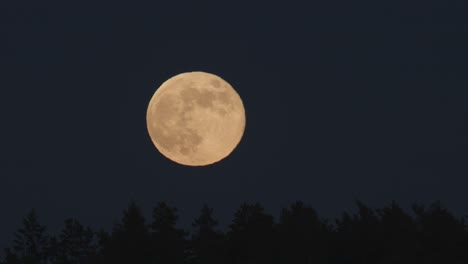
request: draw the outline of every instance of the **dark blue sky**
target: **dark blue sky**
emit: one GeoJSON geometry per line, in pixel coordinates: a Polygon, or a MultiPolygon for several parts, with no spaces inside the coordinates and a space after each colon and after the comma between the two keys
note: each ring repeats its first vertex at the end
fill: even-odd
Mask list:
{"type": "Polygon", "coordinates": [[[301,5],[270,2],[266,4],[214,3],[207,1],[155,1],[146,4],[120,3],[86,5],[77,3],[45,4],[41,1],[21,1],[0,4],[0,108],[1,112],[0,165],[0,247],[9,243],[23,216],[32,208],[37,208],[41,221],[56,232],[64,219],[71,216],[96,227],[111,227],[131,199],[135,199],[148,215],[153,205],[163,200],[179,208],[182,226],[188,226],[204,202],[213,207],[222,224],[227,226],[235,209],[244,201],[259,201],[274,215],[294,200],[301,199],[313,206],[324,216],[336,216],[345,210],[352,210],[355,198],[373,206],[382,206],[394,200],[407,207],[415,202],[428,203],[438,200],[460,216],[468,214],[468,4],[464,1],[314,1],[301,5]],[[158,153],[148,137],[145,120],[146,107],[155,90],[164,80],[185,71],[205,71],[217,74],[232,84],[244,101],[247,118],[246,132],[238,148],[225,161],[203,168],[183,167],[168,160],[158,153]]]}

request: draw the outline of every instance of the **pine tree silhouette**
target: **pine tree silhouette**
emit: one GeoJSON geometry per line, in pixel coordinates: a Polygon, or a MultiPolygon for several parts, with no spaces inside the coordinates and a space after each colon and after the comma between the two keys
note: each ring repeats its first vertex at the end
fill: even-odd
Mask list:
{"type": "Polygon", "coordinates": [[[100,238],[102,244],[103,242],[103,262],[115,264],[119,263],[124,264],[139,263],[143,264],[152,263],[154,257],[151,253],[151,242],[147,225],[145,224],[145,220],[138,206],[132,201],[124,212],[121,224],[115,225],[111,236],[107,236],[105,233],[101,233],[100,238]]]}
{"type": "Polygon", "coordinates": [[[415,205],[413,208],[416,215],[416,224],[420,235],[419,238],[422,251],[420,255],[424,263],[468,263],[467,255],[468,249],[466,242],[466,227],[463,220],[455,218],[447,209],[442,207],[440,202],[436,202],[427,209],[422,206],[415,205]]]}
{"type": "Polygon", "coordinates": [[[158,263],[175,264],[184,263],[185,259],[185,251],[187,247],[186,245],[185,236],[187,235],[185,231],[176,227],[178,217],[176,208],[170,207],[164,202],[160,202],[153,210],[153,221],[151,225],[152,238],[153,238],[158,263]]]}
{"type": "Polygon", "coordinates": [[[193,225],[195,232],[192,237],[192,251],[193,257],[190,262],[191,263],[210,264],[224,263],[223,254],[223,247],[224,237],[222,233],[216,230],[218,223],[217,221],[213,219],[213,209],[208,207],[207,205],[204,205],[202,209],[198,218],[196,218],[192,225],[193,225]]]}
{"type": "Polygon", "coordinates": [[[275,247],[274,234],[274,226],[273,217],[270,215],[265,213],[263,207],[258,203],[251,205],[244,203],[236,212],[228,234],[228,253],[229,263],[272,263],[274,260],[275,247]]]}
{"type": "Polygon", "coordinates": [[[58,239],[54,238],[50,240],[49,255],[49,262],[56,264],[87,264],[92,262],[95,258],[96,252],[96,248],[94,244],[94,234],[90,227],[85,228],[78,220],[70,218],[64,221],[65,225],[58,239]]]}
{"type": "Polygon", "coordinates": [[[363,264],[378,263],[381,259],[382,245],[379,240],[379,220],[374,210],[357,201],[358,213],[351,216],[347,213],[343,214],[342,218],[336,221],[336,234],[334,258],[334,262],[339,263],[356,263],[363,264]]]}
{"type": "Polygon", "coordinates": [[[46,228],[38,222],[37,216],[34,210],[28,213],[16,233],[12,248],[5,248],[2,264],[180,264],[210,264],[214,263],[237,264],[307,264],[311,263],[348,264],[400,264],[413,263],[436,264],[468,264],[468,232],[464,217],[458,219],[439,203],[435,203],[426,208],[420,205],[413,206],[413,214],[406,213],[395,201],[380,209],[373,209],[357,201],[357,212],[352,214],[346,212],[332,225],[321,219],[313,208],[299,201],[281,211],[278,224],[274,223],[272,216],[266,213],[261,205],[243,203],[235,213],[226,235],[217,230],[217,222],[213,217],[213,210],[206,205],[201,209],[200,214],[193,222],[194,232],[190,240],[186,240],[187,233],[176,227],[178,217],[176,209],[161,201],[154,209],[152,223],[148,225],[138,206],[132,201],[124,211],[121,222],[115,225],[110,233],[101,230],[95,233],[74,219],[67,219],[61,232],[56,236],[49,237],[45,233],[46,228]]]}
{"type": "Polygon", "coordinates": [[[382,256],[382,263],[399,263],[403,264],[408,263],[417,263],[419,259],[417,252],[418,250],[416,226],[414,222],[414,219],[393,201],[390,206],[387,206],[377,211],[380,218],[380,227],[379,240],[383,247],[382,256]]]}
{"type": "Polygon", "coordinates": [[[32,209],[23,220],[23,226],[17,231],[15,235],[14,246],[14,253],[20,261],[21,263],[28,264],[39,264],[46,263],[46,250],[48,246],[48,239],[45,233],[46,227],[39,224],[37,215],[34,209],[32,209]]]}
{"type": "Polygon", "coordinates": [[[111,235],[103,229],[102,228],[96,232],[95,233],[96,239],[97,237],[96,251],[95,262],[100,264],[105,263],[106,263],[106,259],[109,259],[112,252],[111,239],[111,235]]]}
{"type": "Polygon", "coordinates": [[[5,257],[5,261],[2,263],[9,264],[19,264],[21,263],[20,260],[17,255],[8,248],[5,248],[4,253],[5,257]]]}
{"type": "Polygon", "coordinates": [[[327,263],[328,255],[327,247],[329,242],[328,239],[329,226],[324,221],[320,220],[316,212],[313,208],[304,205],[302,202],[299,201],[292,204],[290,208],[282,210],[278,227],[279,253],[278,260],[282,263],[295,263],[299,264],[320,263],[327,263]]]}

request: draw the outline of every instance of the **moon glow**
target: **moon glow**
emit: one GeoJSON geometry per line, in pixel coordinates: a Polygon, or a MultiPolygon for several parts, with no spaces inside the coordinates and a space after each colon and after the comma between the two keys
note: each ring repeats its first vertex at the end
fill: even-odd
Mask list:
{"type": "Polygon", "coordinates": [[[245,111],[241,98],[231,85],[221,78],[213,74],[202,72],[188,72],[174,76],[163,83],[156,91],[150,101],[146,117],[148,131],[152,141],[161,154],[173,161],[183,165],[196,166],[202,166],[212,164],[225,158],[234,150],[242,138],[245,128],[245,111]]]}

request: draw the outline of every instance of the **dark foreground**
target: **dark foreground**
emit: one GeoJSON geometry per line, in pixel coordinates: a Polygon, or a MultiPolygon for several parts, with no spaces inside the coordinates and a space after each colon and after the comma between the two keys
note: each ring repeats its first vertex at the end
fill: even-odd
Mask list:
{"type": "Polygon", "coordinates": [[[176,227],[177,219],[177,210],[162,202],[155,207],[151,221],[147,223],[137,205],[131,202],[123,214],[121,222],[115,225],[110,233],[92,230],[83,226],[75,219],[66,219],[61,233],[53,235],[47,233],[45,227],[39,223],[36,213],[32,211],[25,217],[10,248],[5,249],[2,264],[26,263],[54,263],[69,264],[108,263],[117,264],[122,263],[135,264],[158,263],[168,264],[177,263],[223,264],[238,263],[272,264],[279,263],[291,264],[312,263],[377,263],[414,264],[439,263],[443,264],[460,263],[468,263],[468,231],[463,219],[456,218],[437,202],[429,207],[414,206],[412,212],[405,212],[395,203],[381,209],[372,209],[358,202],[355,214],[344,213],[340,219],[331,222],[320,218],[314,209],[298,202],[282,210],[277,223],[259,204],[243,204],[237,211],[227,232],[222,232],[217,229],[217,222],[213,217],[213,210],[205,206],[193,223],[194,232],[190,234],[176,227]]]}

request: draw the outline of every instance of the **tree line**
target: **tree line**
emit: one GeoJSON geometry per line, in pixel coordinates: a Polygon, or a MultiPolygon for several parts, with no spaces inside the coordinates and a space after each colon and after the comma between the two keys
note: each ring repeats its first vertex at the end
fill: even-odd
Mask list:
{"type": "Polygon", "coordinates": [[[463,218],[458,219],[438,202],[428,206],[414,205],[410,214],[394,202],[382,208],[374,209],[356,201],[357,209],[354,213],[346,212],[332,222],[319,216],[313,208],[298,201],[281,210],[278,222],[257,203],[244,203],[238,208],[228,229],[223,232],[219,228],[212,209],[205,205],[201,210],[199,215],[193,222],[193,232],[189,232],[177,227],[178,213],[176,208],[162,201],[153,209],[151,221],[147,221],[136,203],[131,201],[124,211],[120,222],[114,225],[111,231],[95,230],[84,226],[76,219],[65,219],[62,231],[55,235],[47,234],[45,226],[41,224],[34,209],[24,217],[21,227],[16,232],[12,247],[4,249],[4,259],[0,260],[1,264],[166,264],[293,264],[329,263],[370,264],[440,263],[449,264],[468,263],[468,230],[463,218]]]}

